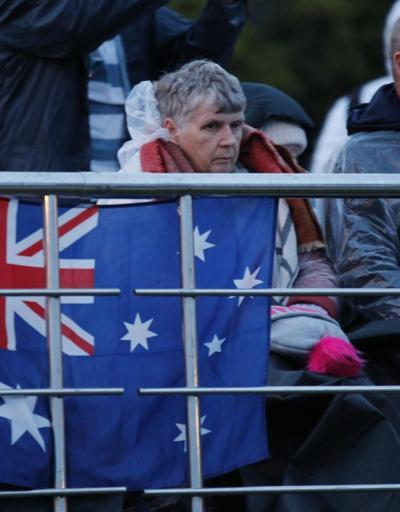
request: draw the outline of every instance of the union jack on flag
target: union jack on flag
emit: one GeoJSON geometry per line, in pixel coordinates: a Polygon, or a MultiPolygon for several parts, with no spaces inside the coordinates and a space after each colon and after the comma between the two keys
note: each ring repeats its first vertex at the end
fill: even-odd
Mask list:
{"type": "MultiPolygon", "coordinates": [[[[33,229],[20,238],[17,237],[17,224],[19,204],[17,200],[0,199],[0,276],[2,288],[42,288],[46,287],[45,278],[44,235],[43,228],[33,229]]],[[[0,297],[0,349],[17,350],[17,342],[15,328],[15,315],[19,316],[42,336],[46,336],[45,311],[45,299],[41,297],[0,297]]],[[[98,226],[99,211],[96,206],[70,208],[59,216],[59,247],[61,253],[98,226]]],[[[60,258],[60,285],[64,288],[92,288],[94,284],[95,259],[76,259],[60,258]]],[[[94,337],[66,315],[62,313],[62,329],[63,351],[69,355],[92,355],[94,351],[94,337]]],[[[91,297],[63,297],[62,303],[93,303],[95,298],[91,297]]]]}
{"type": "MultiPolygon", "coordinates": [[[[187,480],[187,423],[185,399],[179,396],[141,397],[136,392],[139,388],[185,386],[181,298],[137,297],[132,292],[134,288],[179,288],[181,284],[179,236],[179,210],[175,201],[118,206],[66,205],[59,210],[60,281],[62,288],[120,288],[119,297],[64,297],[61,304],[62,320],[64,386],[73,388],[124,387],[124,396],[78,397],[65,398],[68,481],[69,487],[126,486],[131,490],[184,484],[187,480]]],[[[194,202],[194,237],[197,285],[201,288],[251,288],[270,285],[276,214],[275,201],[265,198],[220,198],[216,199],[196,198],[194,202]]],[[[265,386],[267,375],[269,323],[268,299],[264,297],[200,297],[197,302],[199,370],[201,386],[265,386]]],[[[263,396],[206,396],[201,399],[201,431],[205,477],[223,473],[261,459],[268,455],[263,396]]],[[[48,399],[44,397],[0,397],[0,482],[27,487],[48,487],[52,485],[52,429],[48,399]]],[[[0,389],[43,388],[49,386],[49,365],[45,324],[46,308],[44,299],[32,296],[0,298],[0,389]]],[[[45,288],[42,209],[40,204],[0,199],[0,279],[2,288],[45,288]]]]}

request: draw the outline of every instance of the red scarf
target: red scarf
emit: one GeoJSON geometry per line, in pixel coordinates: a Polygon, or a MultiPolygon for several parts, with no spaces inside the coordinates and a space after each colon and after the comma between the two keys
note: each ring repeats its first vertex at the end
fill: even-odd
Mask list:
{"type": "MultiPolygon", "coordinates": [[[[250,129],[246,131],[241,144],[239,160],[244,166],[252,172],[263,173],[303,173],[303,169],[294,161],[287,150],[280,146],[276,145],[261,132],[250,129]]],[[[171,142],[158,139],[143,145],[139,153],[143,172],[162,173],[194,173],[193,167],[190,162],[179,146],[171,142]]],[[[302,251],[307,252],[314,249],[323,247],[323,239],[321,231],[308,202],[302,199],[292,198],[286,199],[291,211],[299,245],[302,251]]]]}

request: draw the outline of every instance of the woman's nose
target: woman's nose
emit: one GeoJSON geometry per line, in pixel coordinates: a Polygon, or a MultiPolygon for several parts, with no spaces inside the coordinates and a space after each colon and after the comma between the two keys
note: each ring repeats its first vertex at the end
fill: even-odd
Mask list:
{"type": "Polygon", "coordinates": [[[229,126],[227,126],[223,128],[221,135],[220,144],[225,145],[232,145],[236,143],[236,139],[233,132],[232,128],[229,126]]]}

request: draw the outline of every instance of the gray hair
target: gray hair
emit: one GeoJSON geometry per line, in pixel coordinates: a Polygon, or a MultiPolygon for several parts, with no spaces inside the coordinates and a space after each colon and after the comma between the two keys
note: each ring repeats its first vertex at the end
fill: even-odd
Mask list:
{"type": "Polygon", "coordinates": [[[226,71],[216,63],[206,60],[196,60],[182,66],[179,70],[164,75],[155,85],[155,94],[163,122],[168,116],[178,122],[182,122],[206,99],[211,99],[216,106],[219,113],[235,113],[244,110],[246,106],[246,99],[238,79],[226,71]]]}
{"type": "Polygon", "coordinates": [[[384,52],[385,60],[385,64],[388,75],[392,74],[392,45],[391,43],[393,31],[397,20],[400,18],[400,0],[396,0],[393,4],[388,13],[386,18],[385,23],[383,34],[384,52]]]}
{"type": "Polygon", "coordinates": [[[396,52],[400,52],[400,17],[394,24],[391,36],[390,44],[390,48],[391,62],[393,74],[394,74],[393,61],[393,57],[396,52]]]}

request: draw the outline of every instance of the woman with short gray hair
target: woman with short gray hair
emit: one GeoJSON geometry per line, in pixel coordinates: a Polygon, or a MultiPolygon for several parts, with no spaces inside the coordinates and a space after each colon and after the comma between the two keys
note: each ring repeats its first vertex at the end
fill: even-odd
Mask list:
{"type": "Polygon", "coordinates": [[[216,63],[204,60],[191,62],[174,73],[166,74],[156,83],[154,88],[163,126],[168,129],[173,142],[181,148],[190,162],[195,172],[232,172],[238,159],[240,144],[242,140],[246,100],[238,79],[226,71],[216,63]]]}

